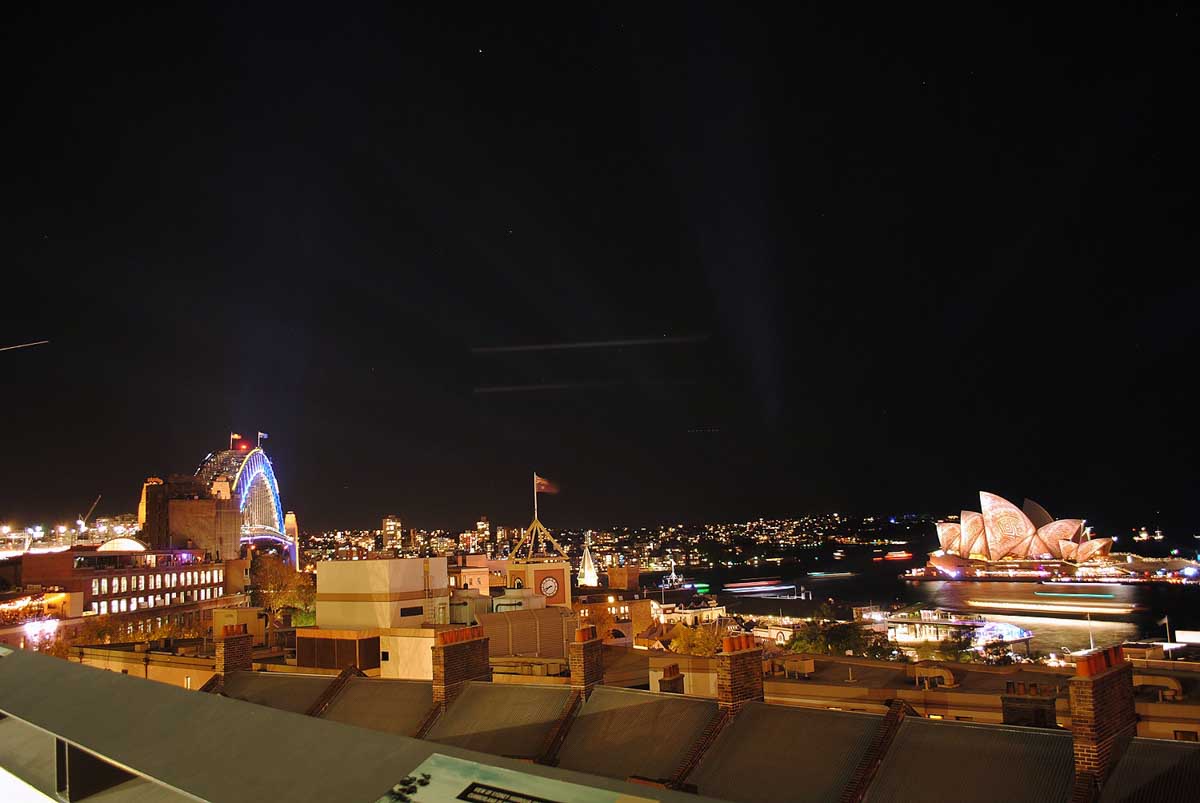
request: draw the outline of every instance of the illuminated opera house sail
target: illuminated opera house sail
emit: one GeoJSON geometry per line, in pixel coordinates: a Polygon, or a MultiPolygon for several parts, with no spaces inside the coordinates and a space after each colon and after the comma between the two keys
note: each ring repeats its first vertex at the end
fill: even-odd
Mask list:
{"type": "Polygon", "coordinates": [[[941,522],[936,525],[942,553],[963,559],[988,562],[1007,560],[1050,560],[1080,563],[1109,554],[1113,541],[1108,538],[1090,538],[1081,519],[1055,520],[1041,505],[1027,499],[1021,509],[998,495],[980,491],[981,512],[962,510],[959,522],[941,522]]]}

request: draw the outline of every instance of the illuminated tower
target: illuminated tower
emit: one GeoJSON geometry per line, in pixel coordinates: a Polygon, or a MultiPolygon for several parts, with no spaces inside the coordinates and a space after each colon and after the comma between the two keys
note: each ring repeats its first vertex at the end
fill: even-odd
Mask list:
{"type": "Polygon", "coordinates": [[[299,557],[300,545],[298,525],[296,514],[292,511],[287,511],[284,520],[284,526],[285,536],[295,545],[293,552],[295,559],[295,566],[298,570],[299,564],[299,557]]]}
{"type": "Polygon", "coordinates": [[[585,545],[577,580],[579,586],[595,587],[599,585],[598,574],[593,562],[589,547],[585,545]]]}

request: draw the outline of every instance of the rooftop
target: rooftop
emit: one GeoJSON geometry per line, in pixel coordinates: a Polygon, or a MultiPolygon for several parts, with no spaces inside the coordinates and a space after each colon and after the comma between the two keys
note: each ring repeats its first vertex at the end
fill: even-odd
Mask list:
{"type": "Polygon", "coordinates": [[[714,700],[598,686],[582,707],[570,728],[558,756],[560,766],[622,779],[634,776],[655,780],[669,779],[679,766],[694,739],[717,713],[718,707],[714,700]]]}

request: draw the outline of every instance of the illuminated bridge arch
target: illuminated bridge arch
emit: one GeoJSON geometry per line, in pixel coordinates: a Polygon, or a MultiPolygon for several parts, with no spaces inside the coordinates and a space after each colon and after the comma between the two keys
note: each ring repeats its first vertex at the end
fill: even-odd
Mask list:
{"type": "Polygon", "coordinates": [[[211,487],[213,481],[220,477],[229,478],[231,495],[237,500],[242,517],[241,530],[241,542],[245,544],[261,539],[286,548],[293,563],[298,560],[298,547],[285,533],[284,518],[278,486],[271,461],[260,447],[248,450],[225,450],[208,455],[195,474],[211,487]]]}

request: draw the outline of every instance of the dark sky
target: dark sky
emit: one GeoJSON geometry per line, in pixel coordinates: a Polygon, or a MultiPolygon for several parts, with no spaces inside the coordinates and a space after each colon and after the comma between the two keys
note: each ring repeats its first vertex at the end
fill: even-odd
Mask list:
{"type": "Polygon", "coordinates": [[[461,527],[482,513],[503,524],[527,522],[532,469],[564,486],[542,509],[549,526],[733,519],[824,510],[945,512],[974,502],[977,489],[1039,500],[1058,516],[1086,516],[1108,531],[1156,521],[1189,535],[1195,521],[1197,304],[1196,12],[1185,7],[1111,13],[1093,8],[1063,19],[976,8],[935,14],[905,4],[891,18],[849,6],[803,11],[565,4],[529,13],[509,4],[419,12],[390,6],[189,5],[118,17],[111,8],[11,10],[0,34],[6,82],[0,345],[48,337],[52,345],[0,354],[0,519],[24,522],[72,518],[103,492],[100,514],[132,510],[145,475],[189,471],[232,430],[266,431],[285,500],[306,528],[373,525],[390,510],[419,525],[461,527]],[[472,348],[666,338],[665,343],[481,354],[472,348]]]}

